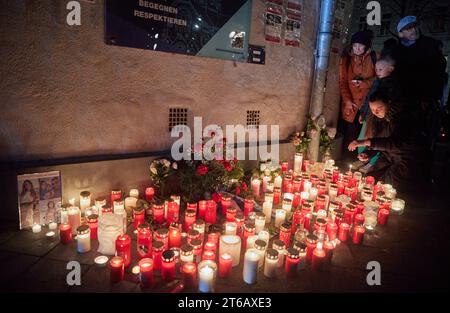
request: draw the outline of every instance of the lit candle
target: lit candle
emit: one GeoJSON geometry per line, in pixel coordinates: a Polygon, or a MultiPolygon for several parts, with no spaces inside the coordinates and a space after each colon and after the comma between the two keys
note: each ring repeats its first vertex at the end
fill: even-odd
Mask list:
{"type": "Polygon", "coordinates": [[[290,213],[292,209],[292,200],[288,198],[284,198],[282,204],[282,208],[286,213],[290,213]]]}
{"type": "Polygon", "coordinates": [[[159,201],[153,204],[153,219],[157,224],[161,224],[164,223],[164,203],[159,201]]]}
{"type": "Polygon", "coordinates": [[[48,240],[53,241],[55,239],[55,235],[56,235],[54,231],[50,231],[46,233],[46,237],[48,240]]]}
{"type": "Polygon", "coordinates": [[[264,275],[267,277],[275,277],[276,275],[276,270],[278,267],[279,258],[279,254],[277,250],[273,249],[268,249],[266,252],[265,262],[264,269],[264,275]]]}
{"type": "Polygon", "coordinates": [[[310,193],[311,193],[311,189],[312,185],[311,181],[307,180],[305,180],[303,184],[303,191],[310,193]]]}
{"type": "Polygon", "coordinates": [[[207,205],[207,201],[205,200],[201,200],[200,202],[199,200],[198,206],[199,212],[198,212],[199,214],[198,215],[199,219],[204,219],[204,218],[206,211],[207,205]]]}
{"type": "Polygon", "coordinates": [[[168,225],[169,225],[174,222],[178,222],[179,218],[179,207],[178,203],[174,200],[173,199],[169,199],[167,202],[167,213],[166,220],[168,225]]]}
{"type": "Polygon", "coordinates": [[[395,198],[397,199],[392,200],[391,207],[392,212],[396,214],[400,215],[403,213],[405,205],[405,201],[401,199],[395,198]]]}
{"type": "Polygon", "coordinates": [[[161,260],[162,261],[161,266],[161,274],[163,281],[168,282],[173,281],[175,277],[175,252],[172,250],[167,250],[162,253],[161,260]]]}
{"type": "Polygon", "coordinates": [[[80,194],[80,209],[83,214],[87,208],[91,206],[91,193],[88,191],[82,191],[80,194]]]}
{"type": "Polygon", "coordinates": [[[257,212],[255,218],[255,234],[257,234],[264,229],[266,218],[265,214],[262,212],[257,212]]]}
{"type": "Polygon", "coordinates": [[[227,209],[230,207],[231,203],[231,198],[228,194],[222,193],[221,202],[222,211],[222,215],[226,215],[227,209]]]}
{"type": "Polygon", "coordinates": [[[111,202],[109,203],[114,204],[114,201],[119,200],[120,200],[122,196],[121,194],[121,190],[112,190],[111,193],[111,202]]]}
{"type": "Polygon", "coordinates": [[[364,225],[365,218],[363,214],[356,214],[354,218],[354,225],[364,225]]]}
{"type": "Polygon", "coordinates": [[[285,220],[286,216],[286,211],[282,209],[276,209],[275,212],[275,227],[279,227],[285,220]]]}
{"type": "Polygon", "coordinates": [[[196,214],[195,210],[191,209],[187,209],[185,212],[184,219],[184,229],[187,233],[189,231],[194,223],[196,218],[196,214]]]}
{"type": "Polygon", "coordinates": [[[76,234],[77,229],[81,224],[81,213],[78,207],[70,207],[68,210],[68,221],[71,226],[73,234],[76,234]]]}
{"type": "Polygon", "coordinates": [[[329,240],[331,241],[336,239],[337,237],[338,229],[338,225],[335,223],[331,221],[327,223],[326,230],[328,237],[329,240]]]}
{"type": "Polygon", "coordinates": [[[129,194],[129,196],[137,199],[139,198],[139,193],[138,189],[130,189],[129,194]]]}
{"type": "Polygon", "coordinates": [[[261,180],[257,178],[255,178],[251,181],[251,185],[254,197],[257,198],[259,197],[260,192],[261,180]]]}
{"type": "Polygon", "coordinates": [[[300,261],[299,255],[299,251],[296,249],[292,248],[288,248],[287,251],[287,255],[286,259],[285,268],[286,275],[287,277],[291,277],[296,275],[298,269],[298,265],[300,261]]]}
{"type": "Polygon", "coordinates": [[[311,187],[309,191],[309,199],[315,201],[317,197],[318,193],[318,189],[315,187],[311,187]]]}
{"type": "Polygon", "coordinates": [[[273,241],[272,246],[278,253],[278,262],[277,267],[279,268],[284,266],[285,256],[285,251],[286,247],[284,242],[278,239],[277,239],[273,241]]]}
{"type": "Polygon", "coordinates": [[[186,288],[195,288],[197,285],[197,267],[196,263],[192,262],[187,262],[182,265],[182,271],[181,269],[182,274],[182,278],[186,288]]]}
{"type": "Polygon", "coordinates": [[[287,172],[288,172],[288,162],[285,161],[281,163],[281,169],[283,174],[287,172]]]}
{"type": "Polygon", "coordinates": [[[110,263],[110,279],[111,283],[115,283],[120,281],[123,280],[124,276],[124,261],[122,257],[118,256],[115,256],[111,258],[110,263]]]}
{"type": "Polygon", "coordinates": [[[254,223],[249,222],[245,222],[244,226],[244,230],[242,244],[244,250],[248,249],[247,248],[247,241],[249,237],[255,235],[255,228],[254,223]]]}
{"type": "Polygon", "coordinates": [[[309,234],[306,238],[306,246],[307,244],[306,251],[306,260],[309,264],[312,260],[312,257],[314,249],[316,248],[317,244],[318,237],[317,236],[313,234],[309,234]]]}
{"type": "Polygon", "coordinates": [[[209,232],[207,238],[207,243],[210,242],[215,244],[215,248],[216,247],[219,245],[219,239],[221,235],[220,230],[212,230],[210,226],[209,232]]]}
{"type": "Polygon", "coordinates": [[[117,256],[121,256],[123,259],[125,268],[128,267],[131,261],[131,250],[130,246],[131,244],[131,240],[129,236],[125,234],[118,236],[115,243],[117,256]]]}
{"type": "Polygon", "coordinates": [[[32,227],[32,232],[35,233],[40,233],[42,229],[41,225],[37,224],[34,224],[32,227]]]}
{"type": "Polygon", "coordinates": [[[152,244],[152,258],[154,261],[154,269],[156,270],[160,270],[162,266],[161,263],[162,257],[162,253],[164,250],[164,243],[161,241],[154,241],[152,244]]]}
{"type": "Polygon", "coordinates": [[[326,253],[324,249],[323,248],[323,244],[322,242],[318,242],[316,247],[313,252],[312,258],[312,262],[311,266],[313,270],[323,270],[323,268],[325,261],[326,257],[326,253]]]}
{"type": "Polygon", "coordinates": [[[306,256],[307,252],[306,251],[307,247],[306,243],[302,242],[295,242],[293,247],[299,251],[299,262],[297,268],[299,270],[303,270],[306,266],[306,256]]]}
{"type": "Polygon", "coordinates": [[[71,198],[67,201],[69,201],[70,206],[75,206],[75,198],[71,198]]]}
{"type": "Polygon", "coordinates": [[[90,238],[93,239],[97,239],[98,237],[98,215],[96,214],[92,214],[86,217],[86,222],[90,229],[90,238]]]}
{"type": "Polygon", "coordinates": [[[254,244],[254,248],[258,251],[261,257],[259,263],[259,267],[260,269],[263,265],[264,264],[265,252],[267,248],[267,242],[263,241],[265,240],[257,239],[254,244]]]}
{"type": "Polygon", "coordinates": [[[142,258],[151,258],[152,256],[152,233],[150,229],[150,225],[146,223],[142,223],[138,225],[137,240],[137,248],[138,256],[142,258]]]}
{"type": "Polygon", "coordinates": [[[248,250],[247,250],[244,256],[243,277],[244,282],[248,284],[255,284],[257,280],[257,278],[258,264],[261,257],[259,253],[254,249],[250,249],[248,250]]]}
{"type": "Polygon", "coordinates": [[[106,265],[108,261],[109,260],[107,256],[99,256],[94,259],[94,263],[99,267],[103,267],[106,266],[106,265]]]}
{"type": "Polygon", "coordinates": [[[154,261],[150,258],[144,258],[139,261],[138,266],[139,264],[139,274],[141,286],[145,288],[151,286],[153,283],[153,275],[154,261]]]}
{"type": "Polygon", "coordinates": [[[214,261],[208,260],[207,260],[200,262],[198,265],[198,273],[199,277],[198,282],[199,291],[202,292],[206,293],[210,292],[214,292],[215,277],[216,275],[217,269],[217,265],[214,261]]]}
{"type": "Polygon", "coordinates": [[[172,223],[169,228],[169,247],[180,247],[181,243],[181,232],[179,224],[175,223],[172,223]]]}
{"type": "Polygon", "coordinates": [[[194,261],[193,248],[190,244],[183,244],[181,247],[180,255],[180,259],[183,264],[186,263],[192,262],[194,261]]]}
{"type": "Polygon", "coordinates": [[[202,240],[204,239],[206,224],[205,226],[205,221],[201,219],[197,219],[194,223],[192,227],[193,230],[197,230],[199,234],[199,238],[202,240]]]}
{"type": "Polygon", "coordinates": [[[193,239],[190,243],[190,244],[193,248],[193,250],[194,262],[198,263],[201,261],[202,251],[203,250],[202,241],[199,239],[193,239]]]}
{"type": "Polygon", "coordinates": [[[207,250],[203,250],[202,256],[202,260],[210,260],[215,261],[216,257],[216,255],[215,251],[207,250]]]}
{"type": "Polygon", "coordinates": [[[215,242],[211,241],[207,241],[204,246],[204,250],[206,250],[216,252],[217,248],[217,244],[215,242]]]}
{"type": "Polygon", "coordinates": [[[294,158],[294,172],[299,173],[301,172],[303,160],[303,154],[299,153],[295,153],[294,158]]]}
{"type": "Polygon", "coordinates": [[[147,202],[151,202],[153,199],[155,192],[154,188],[152,187],[147,187],[145,190],[145,197],[147,202]]]}
{"type": "Polygon", "coordinates": [[[279,204],[281,196],[281,188],[274,188],[273,200],[273,204],[275,205],[279,204]]]}
{"type": "Polygon", "coordinates": [[[269,242],[270,236],[269,232],[265,230],[261,231],[260,231],[258,235],[258,239],[264,240],[265,242],[269,242]]]}
{"type": "Polygon", "coordinates": [[[364,226],[358,225],[354,227],[353,232],[352,240],[353,244],[358,245],[362,243],[363,238],[365,230],[364,226]]]}
{"type": "Polygon", "coordinates": [[[138,207],[140,208],[134,208],[133,211],[134,224],[134,228],[137,229],[139,225],[145,222],[145,211],[143,207],[138,207]]]}
{"type": "Polygon", "coordinates": [[[52,222],[47,226],[49,226],[49,230],[56,230],[57,228],[57,224],[56,222],[52,222]]]}
{"type": "Polygon", "coordinates": [[[384,208],[380,208],[378,212],[378,218],[377,223],[380,225],[384,225],[388,222],[387,221],[389,214],[389,210],[384,208]]]}
{"type": "Polygon", "coordinates": [[[169,230],[166,228],[159,228],[161,229],[157,229],[154,234],[155,234],[155,239],[164,243],[164,250],[170,249],[169,248],[169,230]]]}
{"type": "Polygon", "coordinates": [[[127,212],[131,212],[133,210],[137,207],[137,203],[138,199],[135,197],[133,197],[129,196],[131,197],[126,197],[124,201],[124,206],[127,212]]]}
{"type": "Polygon", "coordinates": [[[226,222],[225,225],[225,235],[236,235],[237,233],[237,224],[234,222],[226,222]]]}
{"type": "Polygon", "coordinates": [[[262,191],[263,193],[267,192],[267,188],[268,184],[271,180],[271,177],[269,176],[264,176],[262,182],[262,191]]]}
{"type": "Polygon", "coordinates": [[[254,198],[251,196],[247,196],[245,200],[244,201],[244,216],[247,217],[252,211],[253,213],[254,207],[254,198]]]}
{"type": "Polygon", "coordinates": [[[339,224],[338,239],[342,242],[343,242],[347,241],[350,227],[350,225],[344,222],[343,222],[339,224]]]}
{"type": "Polygon", "coordinates": [[[228,207],[226,213],[226,221],[229,222],[234,222],[236,218],[237,210],[235,207],[228,207]]]}
{"type": "Polygon", "coordinates": [[[323,248],[326,254],[326,262],[331,262],[331,261],[333,254],[335,246],[335,244],[331,241],[327,241],[323,243],[323,248]]]}
{"type": "Polygon", "coordinates": [[[239,236],[235,235],[224,235],[220,237],[219,251],[219,255],[226,253],[230,254],[232,258],[232,265],[233,267],[238,266],[240,261],[241,243],[241,239],[239,236]]]}
{"type": "Polygon", "coordinates": [[[192,230],[188,231],[187,236],[187,242],[190,243],[191,243],[191,241],[196,239],[200,239],[201,242],[200,235],[200,234],[197,230],[193,229],[190,229],[192,230]]]}
{"type": "Polygon", "coordinates": [[[71,225],[69,224],[61,224],[59,228],[60,230],[60,240],[62,244],[68,244],[72,242],[72,232],[71,225]]]}
{"type": "Polygon", "coordinates": [[[217,206],[216,202],[212,200],[208,200],[205,214],[205,223],[212,224],[216,224],[217,216],[217,206]]]}
{"type": "Polygon", "coordinates": [[[284,242],[286,247],[288,247],[290,243],[291,229],[291,225],[292,224],[284,222],[286,223],[281,224],[280,227],[279,239],[284,242]]]}
{"type": "Polygon", "coordinates": [[[230,253],[226,252],[220,255],[219,262],[219,277],[223,278],[227,278],[231,274],[232,264],[232,257],[230,253]]]}

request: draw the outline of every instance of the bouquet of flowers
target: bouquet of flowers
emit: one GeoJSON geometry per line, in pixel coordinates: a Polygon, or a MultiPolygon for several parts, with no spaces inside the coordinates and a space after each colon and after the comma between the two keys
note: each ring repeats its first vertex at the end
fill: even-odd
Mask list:
{"type": "MultiPolygon", "coordinates": [[[[150,166],[150,173],[152,181],[155,186],[158,197],[162,199],[164,196],[164,191],[165,183],[171,172],[171,162],[166,159],[157,159],[153,160],[150,166]]],[[[176,163],[174,163],[173,166],[176,167],[176,163]]]]}
{"type": "Polygon", "coordinates": [[[336,128],[328,128],[324,127],[326,128],[321,129],[320,136],[320,152],[325,155],[331,153],[332,147],[332,143],[336,134],[336,128]]]}

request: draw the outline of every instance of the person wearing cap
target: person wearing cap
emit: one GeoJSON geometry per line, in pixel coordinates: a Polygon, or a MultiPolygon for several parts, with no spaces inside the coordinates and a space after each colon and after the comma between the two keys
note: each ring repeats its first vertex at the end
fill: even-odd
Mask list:
{"type": "Polygon", "coordinates": [[[352,35],[350,49],[344,53],[340,60],[339,73],[339,84],[342,101],[341,109],[344,131],[344,144],[346,145],[351,141],[357,138],[360,128],[360,124],[358,120],[359,111],[375,77],[375,65],[377,57],[376,53],[371,50],[371,40],[368,33],[361,31],[352,35]]]}

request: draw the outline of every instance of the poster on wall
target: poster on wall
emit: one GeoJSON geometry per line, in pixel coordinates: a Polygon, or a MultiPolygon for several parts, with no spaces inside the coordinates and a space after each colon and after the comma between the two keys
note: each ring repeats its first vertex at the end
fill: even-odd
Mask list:
{"type": "Polygon", "coordinates": [[[51,171],[42,173],[26,174],[17,176],[18,188],[18,198],[20,229],[30,228],[35,224],[45,225],[56,220],[56,212],[61,206],[62,197],[61,188],[61,178],[60,171],[51,171]]]}
{"type": "Polygon", "coordinates": [[[107,44],[183,54],[218,58],[243,62],[247,62],[251,18],[252,0],[213,0],[209,1],[197,0],[190,1],[176,0],[155,0],[151,1],[139,0],[105,0],[105,40],[107,44]]]}
{"type": "Polygon", "coordinates": [[[283,16],[283,0],[271,0],[266,2],[265,23],[265,37],[266,41],[277,43],[281,43],[282,34],[283,16]]]}
{"type": "Polygon", "coordinates": [[[302,0],[266,0],[265,25],[265,39],[270,42],[279,43],[289,46],[300,47],[300,31],[302,7],[302,0]]]}
{"type": "Polygon", "coordinates": [[[300,11],[296,11],[288,9],[287,11],[286,9],[286,15],[285,32],[284,41],[285,45],[290,46],[299,47],[300,45],[300,28],[301,16],[300,11]]]}

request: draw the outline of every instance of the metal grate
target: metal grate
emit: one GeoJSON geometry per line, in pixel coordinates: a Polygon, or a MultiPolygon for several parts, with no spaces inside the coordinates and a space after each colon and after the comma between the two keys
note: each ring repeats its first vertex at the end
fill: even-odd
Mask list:
{"type": "Polygon", "coordinates": [[[178,125],[187,125],[187,121],[188,109],[186,108],[169,108],[169,133],[172,129],[172,128],[178,125]]]}
{"type": "Polygon", "coordinates": [[[260,110],[247,110],[247,127],[252,127],[259,128],[260,122],[260,110]]]}

